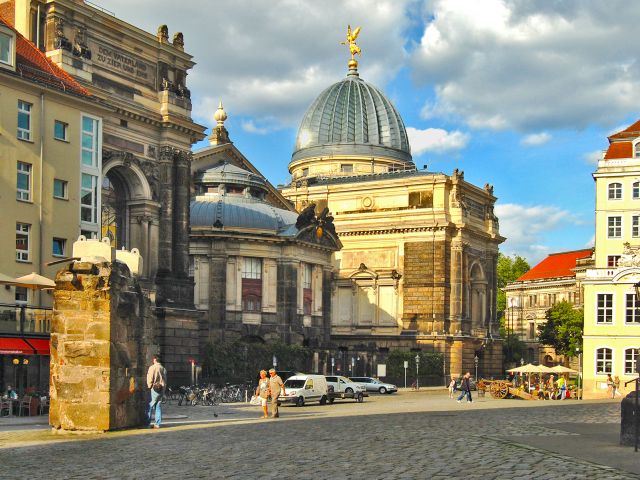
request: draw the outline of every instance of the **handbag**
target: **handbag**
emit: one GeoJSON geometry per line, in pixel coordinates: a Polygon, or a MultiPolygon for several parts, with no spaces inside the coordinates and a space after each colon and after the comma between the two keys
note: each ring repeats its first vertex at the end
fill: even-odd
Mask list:
{"type": "Polygon", "coordinates": [[[255,395],[253,395],[250,400],[250,405],[252,405],[257,406],[261,404],[261,401],[259,396],[255,395]]]}

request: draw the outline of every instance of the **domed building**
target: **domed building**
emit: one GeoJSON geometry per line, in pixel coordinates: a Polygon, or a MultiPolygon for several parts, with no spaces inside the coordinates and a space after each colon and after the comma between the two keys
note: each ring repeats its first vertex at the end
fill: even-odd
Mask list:
{"type": "Polygon", "coordinates": [[[464,172],[455,169],[452,175],[415,168],[405,127],[399,113],[382,91],[362,79],[352,57],[347,76],[323,91],[310,106],[301,122],[289,167],[291,183],[279,189],[282,195],[293,203],[299,212],[313,207],[318,213],[328,208],[344,248],[333,253],[334,279],[332,293],[330,354],[340,372],[359,376],[375,374],[391,349],[444,353],[446,376],[475,368],[474,356],[479,358],[478,373],[485,376],[500,374],[502,366],[502,348],[496,315],[496,270],[499,244],[505,239],[499,235],[494,209],[496,198],[490,185],[480,188],[464,180],[464,172]]]}
{"type": "Polygon", "coordinates": [[[330,291],[332,275],[331,254],[342,246],[336,236],[330,218],[308,211],[303,215],[298,214],[282,196],[232,144],[224,124],[227,117],[221,104],[214,117],[218,123],[209,139],[211,145],[194,153],[192,168],[192,199],[190,209],[190,255],[195,283],[194,301],[196,308],[204,313],[200,330],[201,347],[210,341],[242,339],[290,343],[328,349],[330,329],[330,296],[322,293],[330,291]]]}

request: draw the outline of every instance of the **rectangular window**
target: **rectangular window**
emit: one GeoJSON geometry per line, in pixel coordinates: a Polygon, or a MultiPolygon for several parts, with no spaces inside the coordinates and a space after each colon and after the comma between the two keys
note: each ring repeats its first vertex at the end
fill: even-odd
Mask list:
{"type": "Polygon", "coordinates": [[[303,266],[303,311],[304,315],[311,315],[312,309],[312,265],[304,263],[303,266]]]}
{"type": "Polygon", "coordinates": [[[640,237],[640,216],[635,215],[633,216],[632,217],[632,231],[631,233],[632,237],[640,237]]]}
{"type": "Polygon", "coordinates": [[[618,262],[621,257],[620,255],[611,255],[607,256],[607,266],[611,268],[617,267],[618,262]]]}
{"type": "Polygon", "coordinates": [[[81,228],[80,235],[81,235],[85,237],[87,239],[96,239],[97,237],[97,233],[94,231],[86,230],[82,230],[81,228]]]}
{"type": "MultiPolygon", "coordinates": [[[[640,197],[640,182],[634,182],[632,185],[632,198],[635,199],[639,199],[640,197]]],[[[639,150],[637,148],[636,153],[637,154],[639,150]]]]}
{"type": "Polygon", "coordinates": [[[15,290],[15,302],[18,304],[27,304],[28,302],[28,292],[27,288],[23,287],[16,287],[15,290]]]}
{"type": "Polygon", "coordinates": [[[608,238],[621,238],[622,226],[622,216],[613,216],[608,218],[608,238]]]}
{"type": "Polygon", "coordinates": [[[66,243],[66,239],[58,238],[53,237],[52,248],[52,255],[55,256],[65,257],[66,243]]]}
{"type": "Polygon", "coordinates": [[[83,116],[82,121],[81,154],[82,164],[87,166],[94,167],[98,167],[98,121],[89,117],[83,116]]]}
{"type": "Polygon", "coordinates": [[[612,367],[612,350],[609,348],[600,348],[596,350],[596,374],[613,374],[612,367]]]}
{"type": "Polygon", "coordinates": [[[11,65],[13,64],[12,57],[12,37],[0,31],[0,63],[11,65]]]}
{"type": "Polygon", "coordinates": [[[599,324],[611,324],[613,321],[613,294],[597,294],[597,307],[596,322],[599,324]]]}
{"type": "Polygon", "coordinates": [[[242,280],[242,303],[243,311],[250,312],[260,312],[262,308],[261,302],[262,296],[262,258],[246,257],[243,259],[242,280]]]}
{"type": "Polygon", "coordinates": [[[534,340],[536,335],[535,323],[531,322],[530,324],[529,322],[529,338],[530,340],[534,340]]]}
{"type": "Polygon", "coordinates": [[[609,184],[608,189],[608,198],[611,200],[615,200],[622,199],[622,185],[623,184],[615,182],[617,183],[613,183],[609,184]]]}
{"type": "Polygon", "coordinates": [[[54,138],[58,140],[67,141],[67,134],[68,124],[57,120],[55,120],[54,125],[54,138]]]}
{"type": "Polygon", "coordinates": [[[30,261],[29,254],[30,230],[31,225],[23,223],[16,223],[16,261],[30,261]]]}
{"type": "Polygon", "coordinates": [[[626,296],[625,323],[640,324],[640,302],[638,302],[635,293],[629,294],[629,292],[626,296]]]}
{"type": "Polygon", "coordinates": [[[630,348],[625,350],[625,362],[624,373],[628,375],[632,375],[636,373],[636,364],[638,357],[638,349],[634,348],[630,348]]]}
{"type": "Polygon", "coordinates": [[[96,176],[83,173],[82,175],[81,194],[81,221],[89,223],[97,223],[97,184],[98,177],[96,176]]]}
{"type": "Polygon", "coordinates": [[[31,201],[31,197],[30,193],[31,187],[31,164],[26,163],[18,161],[17,164],[17,182],[16,199],[24,201],[31,201]]]}
{"type": "Polygon", "coordinates": [[[18,99],[18,119],[17,138],[24,140],[31,140],[31,116],[32,104],[18,99]]]}
{"type": "Polygon", "coordinates": [[[353,171],[353,164],[341,164],[340,168],[342,173],[352,173],[353,171]]]}
{"type": "Polygon", "coordinates": [[[53,197],[61,199],[67,199],[68,191],[68,182],[63,180],[58,179],[54,179],[53,190],[53,197]]]}

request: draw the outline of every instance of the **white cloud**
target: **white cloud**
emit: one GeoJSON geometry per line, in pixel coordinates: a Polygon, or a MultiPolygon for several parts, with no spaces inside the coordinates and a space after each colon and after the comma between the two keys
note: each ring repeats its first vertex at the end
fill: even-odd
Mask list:
{"type": "Polygon", "coordinates": [[[495,212],[500,222],[500,234],[508,239],[500,247],[502,252],[508,255],[517,254],[527,259],[531,265],[540,261],[550,252],[550,248],[545,244],[545,234],[569,224],[578,224],[579,222],[570,212],[554,206],[537,205],[533,206],[527,206],[516,204],[496,204],[495,212]]]}
{"type": "Polygon", "coordinates": [[[463,149],[469,141],[469,135],[459,131],[448,132],[442,129],[432,128],[421,130],[411,127],[407,127],[407,133],[411,147],[412,154],[417,156],[426,151],[433,151],[440,152],[463,149]]]}
{"type": "Polygon", "coordinates": [[[593,165],[597,165],[598,161],[602,159],[603,155],[603,151],[601,150],[596,150],[594,151],[585,153],[583,156],[584,161],[589,164],[593,165]]]}
{"type": "Polygon", "coordinates": [[[530,134],[526,136],[522,139],[521,144],[528,146],[539,146],[543,145],[549,141],[552,137],[549,133],[545,132],[537,133],[530,134]]]}
{"type": "Polygon", "coordinates": [[[246,120],[248,121],[243,121],[241,125],[243,130],[247,132],[262,135],[263,135],[269,132],[268,128],[264,127],[258,127],[253,120],[246,120]]]}
{"type": "Polygon", "coordinates": [[[594,247],[595,243],[595,234],[593,234],[591,238],[589,240],[584,246],[586,247],[584,248],[589,248],[594,247]]]}
{"type": "Polygon", "coordinates": [[[297,126],[305,110],[320,92],[347,74],[348,48],[339,44],[345,38],[347,24],[363,26],[357,43],[362,47],[359,72],[362,78],[382,88],[396,73],[406,59],[404,31],[410,22],[404,7],[413,0],[381,0],[372,4],[366,0],[307,2],[299,0],[276,0],[269,2],[254,0],[191,0],[180,4],[167,0],[101,0],[100,4],[120,18],[154,34],[160,24],[167,23],[171,38],[176,31],[184,32],[185,50],[194,56],[197,65],[189,72],[188,85],[192,91],[193,115],[200,121],[211,126],[218,99],[222,99],[229,116],[253,117],[257,125],[273,128],[297,126]]]}
{"type": "Polygon", "coordinates": [[[437,0],[425,4],[423,15],[426,25],[421,41],[411,56],[415,79],[419,84],[434,85],[437,100],[426,108],[428,112],[460,118],[474,128],[504,129],[511,128],[526,132],[565,128],[581,128],[594,124],[610,126],[627,116],[640,92],[640,65],[634,43],[627,40],[634,37],[640,12],[640,3],[619,0],[588,2],[526,2],[519,0],[437,0]]]}

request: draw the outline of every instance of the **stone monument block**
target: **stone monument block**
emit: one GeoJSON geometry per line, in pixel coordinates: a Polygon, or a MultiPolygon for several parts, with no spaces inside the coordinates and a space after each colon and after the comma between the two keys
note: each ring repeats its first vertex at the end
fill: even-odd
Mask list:
{"type": "Polygon", "coordinates": [[[636,391],[634,390],[627,395],[621,402],[621,426],[620,441],[621,445],[634,446],[636,442],[636,436],[635,424],[636,420],[635,413],[636,391]]]}
{"type": "Polygon", "coordinates": [[[146,371],[151,362],[151,356],[158,351],[156,337],[156,322],[148,300],[124,262],[107,262],[76,261],[57,273],[51,337],[50,388],[51,400],[49,422],[54,429],[61,431],[104,431],[137,426],[145,424],[148,392],[146,385],[146,371]]]}

